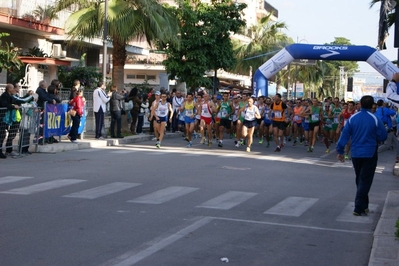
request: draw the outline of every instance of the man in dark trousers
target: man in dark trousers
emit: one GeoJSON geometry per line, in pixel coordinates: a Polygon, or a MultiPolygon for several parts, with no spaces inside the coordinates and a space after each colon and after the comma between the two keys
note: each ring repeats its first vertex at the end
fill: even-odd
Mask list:
{"type": "Polygon", "coordinates": [[[348,121],[345,125],[337,144],[336,149],[338,154],[337,159],[344,163],[344,152],[345,146],[351,139],[351,144],[352,162],[355,170],[357,191],[355,201],[355,206],[353,214],[356,216],[367,215],[368,211],[369,199],[368,194],[371,187],[378,159],[378,143],[387,140],[387,132],[382,121],[370,112],[374,102],[373,96],[366,95],[361,98],[361,110],[350,117],[348,121]]]}

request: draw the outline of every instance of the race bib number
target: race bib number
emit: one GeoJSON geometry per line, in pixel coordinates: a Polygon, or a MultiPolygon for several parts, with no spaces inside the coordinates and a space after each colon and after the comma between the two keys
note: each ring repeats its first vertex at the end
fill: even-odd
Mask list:
{"type": "Polygon", "coordinates": [[[208,114],[208,109],[207,108],[202,110],[203,112],[203,114],[208,114]]]}
{"type": "Polygon", "coordinates": [[[319,119],[319,114],[312,114],[311,119],[312,117],[312,121],[318,121],[319,119]]]}
{"type": "Polygon", "coordinates": [[[274,117],[277,118],[282,118],[282,112],[278,111],[277,111],[275,112],[274,113],[274,117]]]}
{"type": "Polygon", "coordinates": [[[297,115],[294,116],[294,121],[296,121],[300,120],[300,117],[297,115]]]}
{"type": "Polygon", "coordinates": [[[335,117],[334,120],[334,124],[338,124],[339,122],[338,117],[335,117]]]}
{"type": "Polygon", "coordinates": [[[325,122],[325,126],[328,127],[332,127],[332,123],[331,120],[326,120],[325,122]]]}
{"type": "Polygon", "coordinates": [[[159,112],[160,116],[166,116],[166,111],[164,110],[160,110],[159,112]]]}
{"type": "Polygon", "coordinates": [[[222,110],[221,113],[221,117],[224,118],[227,116],[227,111],[226,110],[222,110]]]}
{"type": "Polygon", "coordinates": [[[186,110],[186,116],[192,116],[193,114],[193,110],[186,110]]]}

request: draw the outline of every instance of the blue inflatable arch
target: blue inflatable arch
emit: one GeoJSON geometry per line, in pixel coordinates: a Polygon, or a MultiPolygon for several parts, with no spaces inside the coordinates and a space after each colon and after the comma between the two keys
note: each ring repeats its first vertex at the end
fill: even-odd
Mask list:
{"type": "Polygon", "coordinates": [[[382,75],[387,79],[391,80],[394,73],[399,72],[399,69],[378,51],[374,48],[367,46],[328,45],[302,44],[293,44],[286,47],[280,51],[261,66],[257,70],[254,75],[253,84],[254,93],[258,96],[268,96],[268,80],[283,68],[295,59],[329,60],[346,61],[364,61],[368,63],[382,75]]]}

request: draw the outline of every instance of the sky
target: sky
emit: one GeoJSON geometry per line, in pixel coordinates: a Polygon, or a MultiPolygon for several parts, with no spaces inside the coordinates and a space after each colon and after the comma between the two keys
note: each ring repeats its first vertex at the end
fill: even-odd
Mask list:
{"type": "MultiPolygon", "coordinates": [[[[337,36],[346,38],[354,45],[367,45],[375,48],[377,46],[378,34],[379,15],[380,3],[376,4],[371,10],[370,5],[371,0],[267,0],[268,3],[278,10],[278,21],[286,23],[288,29],[285,33],[296,42],[314,44],[323,44],[333,42],[337,36]]],[[[391,61],[397,59],[398,49],[393,47],[394,41],[393,27],[389,31],[390,35],[386,43],[387,49],[380,52],[391,61]]],[[[364,62],[358,62],[360,72],[367,72],[378,73],[370,66],[364,62]]]]}

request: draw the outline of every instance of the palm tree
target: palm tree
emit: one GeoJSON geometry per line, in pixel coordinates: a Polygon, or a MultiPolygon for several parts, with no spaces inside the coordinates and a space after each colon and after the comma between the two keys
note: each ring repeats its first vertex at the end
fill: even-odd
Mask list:
{"type": "Polygon", "coordinates": [[[47,24],[49,24],[51,20],[58,19],[58,15],[53,6],[48,5],[44,7],[40,6],[36,6],[38,7],[32,12],[33,16],[37,19],[42,23],[47,24]]]}
{"type": "Polygon", "coordinates": [[[237,64],[233,70],[242,74],[248,74],[251,69],[255,70],[265,62],[264,56],[258,56],[263,54],[272,56],[274,52],[278,52],[282,48],[286,46],[290,41],[288,37],[281,30],[287,28],[285,22],[273,22],[271,19],[273,13],[271,13],[267,16],[262,18],[258,24],[253,26],[248,29],[247,36],[252,40],[248,43],[241,43],[235,42],[235,52],[237,59],[237,64]],[[246,58],[252,58],[249,60],[246,58]]]}
{"type": "MultiPolygon", "coordinates": [[[[134,39],[146,40],[150,46],[159,39],[172,45],[177,45],[178,24],[176,18],[155,0],[108,0],[108,25],[106,34],[109,40],[113,45],[112,58],[113,62],[112,81],[120,90],[124,87],[124,68],[126,57],[126,44],[134,39]]],[[[72,8],[77,7],[77,11],[72,14],[66,21],[66,31],[70,36],[71,40],[87,38],[91,39],[95,38],[99,38],[103,35],[104,25],[105,4],[104,0],[91,1],[83,0],[59,0],[56,7],[58,11],[67,8],[72,8]]]]}

